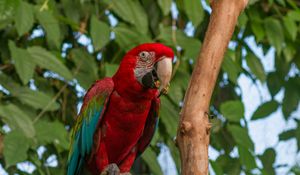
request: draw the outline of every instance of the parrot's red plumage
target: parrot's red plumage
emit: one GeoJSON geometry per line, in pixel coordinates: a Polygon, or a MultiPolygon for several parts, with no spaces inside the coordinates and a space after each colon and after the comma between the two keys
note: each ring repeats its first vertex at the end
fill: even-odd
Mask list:
{"type": "Polygon", "coordinates": [[[157,122],[159,103],[159,94],[170,80],[171,74],[170,65],[174,55],[171,49],[159,43],[146,43],[138,46],[129,51],[124,57],[116,74],[111,78],[105,78],[96,82],[88,91],[84,99],[84,102],[74,128],[72,141],[68,164],[68,175],[81,174],[83,169],[87,169],[93,174],[98,175],[110,164],[115,163],[119,168],[121,173],[125,172],[129,172],[132,165],[137,156],[142,153],[150,142],[155,130],[155,126],[157,122]],[[158,80],[163,87],[159,88],[157,84],[158,80]]]}

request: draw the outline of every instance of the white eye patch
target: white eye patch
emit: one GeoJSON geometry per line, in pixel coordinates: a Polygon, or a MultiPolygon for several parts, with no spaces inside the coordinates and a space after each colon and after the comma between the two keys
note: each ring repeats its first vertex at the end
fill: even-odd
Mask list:
{"type": "Polygon", "coordinates": [[[139,58],[143,61],[150,61],[154,58],[154,54],[156,53],[152,52],[143,51],[139,53],[139,58]]]}

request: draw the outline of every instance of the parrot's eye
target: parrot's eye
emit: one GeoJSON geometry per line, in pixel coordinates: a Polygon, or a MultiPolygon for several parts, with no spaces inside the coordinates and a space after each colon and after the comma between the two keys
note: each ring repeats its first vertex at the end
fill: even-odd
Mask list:
{"type": "Polygon", "coordinates": [[[150,57],[150,53],[145,51],[143,51],[139,53],[139,57],[144,61],[147,61],[150,57]]]}

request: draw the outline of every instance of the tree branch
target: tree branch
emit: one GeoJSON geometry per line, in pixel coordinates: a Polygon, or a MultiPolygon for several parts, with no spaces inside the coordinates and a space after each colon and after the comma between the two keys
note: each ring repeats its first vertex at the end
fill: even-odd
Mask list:
{"type": "Polygon", "coordinates": [[[209,25],[207,30],[202,48],[192,75],[188,89],[186,93],[177,133],[177,142],[180,152],[181,162],[182,175],[204,175],[208,174],[208,155],[209,137],[210,125],[207,114],[211,97],[225,52],[233,32],[239,15],[246,5],[249,0],[211,0],[212,12],[209,25]]]}

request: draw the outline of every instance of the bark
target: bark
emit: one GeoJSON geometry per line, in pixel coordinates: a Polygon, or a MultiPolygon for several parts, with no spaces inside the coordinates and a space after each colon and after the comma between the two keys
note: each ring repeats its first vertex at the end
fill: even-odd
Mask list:
{"type": "Polygon", "coordinates": [[[208,175],[208,149],[209,143],[210,125],[208,115],[210,100],[224,55],[231,37],[233,33],[238,17],[247,4],[248,0],[211,0],[212,12],[210,21],[200,53],[192,75],[188,89],[185,96],[184,105],[180,117],[180,122],[178,128],[176,141],[180,151],[181,161],[181,167],[182,175],[208,175]]]}

